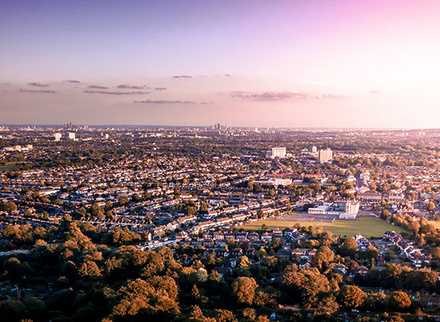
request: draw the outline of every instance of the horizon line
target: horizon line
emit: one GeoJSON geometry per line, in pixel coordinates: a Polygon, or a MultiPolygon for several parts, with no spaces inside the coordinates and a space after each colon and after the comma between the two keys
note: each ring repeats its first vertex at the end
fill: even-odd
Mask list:
{"type": "Polygon", "coordinates": [[[299,130],[379,130],[400,131],[398,130],[411,131],[421,130],[425,131],[440,130],[440,128],[420,128],[398,127],[334,127],[330,126],[326,127],[315,127],[311,126],[299,127],[267,126],[250,126],[224,125],[220,123],[215,123],[207,125],[170,125],[138,124],[74,124],[70,122],[59,124],[45,124],[27,123],[21,124],[17,123],[7,124],[0,124],[0,127],[62,127],[67,124],[71,124],[76,127],[85,127],[83,126],[92,127],[126,127],[130,128],[145,127],[151,127],[158,128],[162,127],[171,128],[208,128],[219,124],[225,128],[259,129],[299,130]]]}

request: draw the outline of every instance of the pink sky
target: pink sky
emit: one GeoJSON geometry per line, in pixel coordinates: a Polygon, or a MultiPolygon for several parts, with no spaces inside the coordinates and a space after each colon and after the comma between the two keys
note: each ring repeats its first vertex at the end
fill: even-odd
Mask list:
{"type": "Polygon", "coordinates": [[[440,1],[310,1],[187,1],[183,3],[168,1],[153,2],[137,1],[123,3],[119,1],[62,3],[56,1],[0,3],[0,41],[4,46],[0,56],[0,103],[1,123],[57,124],[67,122],[91,124],[132,124],[207,125],[219,122],[236,126],[327,127],[438,127],[440,100],[440,83],[437,79],[440,72],[440,1]]]}

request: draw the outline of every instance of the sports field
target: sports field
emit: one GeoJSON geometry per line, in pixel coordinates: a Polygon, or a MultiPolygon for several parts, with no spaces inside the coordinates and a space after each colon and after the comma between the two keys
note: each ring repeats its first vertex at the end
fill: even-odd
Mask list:
{"type": "Polygon", "coordinates": [[[0,172],[5,170],[8,171],[12,171],[16,169],[19,165],[18,163],[14,162],[9,162],[3,165],[0,165],[0,172]]]}
{"type": "MultiPolygon", "coordinates": [[[[384,232],[389,230],[393,230],[399,233],[406,230],[401,227],[394,226],[387,222],[373,217],[360,217],[355,220],[336,220],[332,223],[310,222],[298,222],[302,226],[311,226],[316,227],[321,226],[325,230],[331,231],[334,235],[349,236],[360,234],[367,238],[373,237],[378,238],[383,236],[384,232]]],[[[291,228],[297,222],[291,220],[287,221],[282,219],[282,217],[279,217],[258,221],[238,227],[247,230],[260,230],[263,224],[267,225],[269,229],[277,227],[282,228],[291,228]]]]}

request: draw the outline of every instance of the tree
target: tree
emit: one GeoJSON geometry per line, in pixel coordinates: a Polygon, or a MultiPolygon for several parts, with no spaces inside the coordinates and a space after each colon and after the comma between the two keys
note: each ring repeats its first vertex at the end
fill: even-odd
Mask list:
{"type": "Polygon", "coordinates": [[[282,277],[282,283],[290,295],[288,301],[293,302],[297,300],[301,300],[303,305],[307,307],[312,307],[317,305],[319,300],[318,295],[321,292],[328,292],[330,289],[330,285],[328,280],[325,275],[322,275],[317,268],[308,269],[304,268],[299,269],[297,265],[293,264],[286,267],[282,277]]]}
{"type": "Polygon", "coordinates": [[[186,215],[191,216],[195,215],[197,212],[197,208],[194,206],[188,206],[186,209],[186,215]]]}
{"type": "Polygon", "coordinates": [[[354,271],[355,268],[359,266],[359,264],[354,260],[350,260],[347,265],[347,266],[350,271],[354,271]]]}
{"type": "Polygon", "coordinates": [[[253,305],[254,305],[262,307],[274,307],[278,305],[277,299],[278,295],[274,289],[271,290],[271,288],[267,288],[268,292],[261,290],[257,291],[254,300],[253,305]]]}
{"type": "Polygon", "coordinates": [[[408,229],[410,229],[413,233],[415,235],[417,234],[420,228],[420,224],[416,221],[411,221],[408,225],[408,229]]]}
{"type": "Polygon", "coordinates": [[[315,256],[315,260],[319,268],[320,267],[324,264],[325,265],[326,265],[334,260],[334,254],[332,250],[327,246],[321,246],[317,251],[315,256]]]}
{"type": "Polygon", "coordinates": [[[5,211],[10,211],[10,212],[18,210],[17,209],[17,207],[15,203],[11,201],[10,201],[8,202],[7,202],[4,208],[5,211]]]}
{"type": "Polygon", "coordinates": [[[411,306],[411,300],[406,292],[400,291],[395,291],[390,298],[389,303],[390,307],[397,311],[403,311],[407,309],[411,306]]]}
{"type": "Polygon", "coordinates": [[[200,206],[199,211],[204,213],[208,212],[208,207],[206,203],[207,202],[202,201],[200,204],[200,206]]]}
{"type": "Polygon", "coordinates": [[[368,248],[367,254],[368,258],[375,259],[377,258],[379,254],[379,250],[375,247],[371,245],[368,248]]]}
{"type": "Polygon", "coordinates": [[[200,294],[199,290],[195,284],[194,284],[191,290],[191,296],[192,296],[194,300],[198,301],[200,298],[200,294]]]}
{"type": "Polygon", "coordinates": [[[97,277],[101,276],[101,273],[98,266],[97,265],[94,261],[85,261],[80,267],[79,272],[81,276],[86,277],[97,277]]]}
{"type": "Polygon", "coordinates": [[[197,281],[200,283],[206,282],[208,279],[208,274],[207,270],[202,267],[201,267],[197,270],[196,277],[197,281]]]}
{"type": "Polygon", "coordinates": [[[118,199],[118,203],[122,206],[126,205],[130,200],[129,199],[127,196],[124,196],[118,199]]]}
{"type": "Polygon", "coordinates": [[[280,249],[282,245],[282,242],[280,238],[275,238],[271,243],[271,247],[276,251],[280,249]]]}
{"type": "Polygon", "coordinates": [[[389,211],[387,209],[383,209],[381,212],[381,219],[386,220],[387,220],[387,219],[390,215],[389,211]]]}
{"type": "Polygon", "coordinates": [[[252,264],[248,257],[244,255],[239,260],[239,262],[237,266],[239,269],[248,270],[251,265],[252,264]]]}
{"type": "Polygon", "coordinates": [[[90,210],[92,217],[96,217],[97,218],[102,219],[106,216],[104,216],[104,212],[102,208],[96,202],[91,206],[90,210]]]}
{"type": "Polygon", "coordinates": [[[236,298],[238,303],[243,304],[252,305],[255,295],[255,291],[258,286],[254,278],[244,277],[239,277],[233,282],[232,286],[234,295],[236,298]]]}
{"type": "Polygon", "coordinates": [[[334,295],[330,294],[330,295],[326,297],[321,301],[319,303],[316,312],[317,315],[325,315],[329,316],[335,313],[339,309],[339,305],[336,301],[336,299],[334,295]]]}
{"type": "Polygon", "coordinates": [[[219,322],[237,322],[237,320],[234,315],[231,311],[222,309],[218,309],[215,317],[215,320],[219,322]]]}
{"type": "Polygon", "coordinates": [[[339,300],[340,304],[346,308],[356,308],[362,305],[366,296],[366,295],[361,289],[356,286],[350,285],[343,285],[339,293],[339,300]]]}
{"type": "Polygon", "coordinates": [[[66,241],[64,244],[66,247],[74,249],[94,250],[97,248],[96,247],[90,239],[82,233],[76,222],[75,222],[71,224],[70,225],[69,230],[66,235],[67,235],[66,241]]]}
{"type": "Polygon", "coordinates": [[[249,308],[247,308],[242,312],[243,318],[246,321],[255,321],[255,320],[257,316],[255,309],[249,308]]]}
{"type": "Polygon", "coordinates": [[[190,321],[203,322],[215,322],[215,319],[211,318],[207,318],[204,316],[202,311],[198,305],[194,305],[190,307],[189,319],[190,321]]]}
{"type": "Polygon", "coordinates": [[[435,226],[430,223],[429,222],[429,221],[422,217],[420,220],[420,228],[419,233],[428,234],[436,234],[436,230],[435,226]]]}
{"type": "Polygon", "coordinates": [[[139,279],[130,282],[125,286],[121,287],[118,293],[118,297],[120,301],[117,305],[113,307],[113,316],[120,316],[129,315],[134,316],[146,309],[155,312],[165,312],[174,315],[180,312],[177,301],[178,289],[173,277],[166,277],[156,276],[147,281],[139,279]]]}
{"type": "Polygon", "coordinates": [[[47,230],[43,227],[38,227],[34,229],[34,238],[37,239],[44,239],[47,235],[47,230]]]}
{"type": "Polygon", "coordinates": [[[353,257],[357,250],[357,246],[358,247],[355,239],[351,237],[349,238],[347,238],[342,245],[342,255],[344,256],[348,256],[353,257]]]}
{"type": "Polygon", "coordinates": [[[256,252],[255,256],[259,259],[260,259],[265,256],[266,256],[267,253],[265,249],[263,249],[265,248],[261,246],[259,250],[256,252]]]}
{"type": "Polygon", "coordinates": [[[435,205],[434,202],[430,201],[430,203],[429,201],[426,207],[428,211],[432,211],[435,209],[435,205]]]}
{"type": "Polygon", "coordinates": [[[330,245],[334,242],[333,233],[330,231],[325,230],[321,235],[322,241],[322,245],[325,246],[332,246],[330,245]]]}
{"type": "Polygon", "coordinates": [[[214,270],[213,269],[209,275],[209,281],[218,283],[219,282],[221,281],[221,275],[216,271],[214,270]]]}
{"type": "Polygon", "coordinates": [[[436,259],[440,259],[440,247],[435,247],[431,252],[433,258],[436,259]]]}
{"type": "Polygon", "coordinates": [[[27,276],[34,275],[35,271],[26,263],[21,263],[20,260],[15,257],[9,257],[3,264],[3,271],[7,274],[5,274],[9,280],[13,281],[17,281],[21,279],[22,277],[27,276]]]}
{"type": "Polygon", "coordinates": [[[21,321],[24,313],[25,311],[25,307],[21,301],[12,299],[8,300],[0,301],[0,313],[3,321],[21,321]]]}

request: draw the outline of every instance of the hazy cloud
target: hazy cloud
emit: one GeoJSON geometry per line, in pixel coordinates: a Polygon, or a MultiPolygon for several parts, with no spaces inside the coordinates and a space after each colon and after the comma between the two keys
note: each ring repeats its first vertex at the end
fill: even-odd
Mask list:
{"type": "Polygon", "coordinates": [[[126,84],[122,84],[118,86],[117,87],[117,88],[124,89],[145,89],[148,87],[145,85],[134,85],[126,84]]]}
{"type": "Polygon", "coordinates": [[[22,89],[17,90],[22,93],[43,93],[48,94],[48,93],[50,94],[57,93],[56,91],[52,90],[38,90],[22,89]]]}
{"type": "Polygon", "coordinates": [[[254,100],[259,101],[276,101],[292,99],[304,99],[309,97],[308,95],[303,93],[297,92],[274,92],[252,93],[236,91],[231,94],[231,97],[237,98],[254,100]]]}
{"type": "Polygon", "coordinates": [[[314,96],[316,100],[317,99],[344,99],[348,97],[348,96],[343,95],[339,94],[335,94],[332,93],[328,94],[324,94],[320,96],[314,96]]]}
{"type": "Polygon", "coordinates": [[[156,92],[157,91],[161,91],[166,90],[168,89],[165,87],[155,87],[156,92]]]}
{"type": "Polygon", "coordinates": [[[39,82],[30,82],[27,84],[31,86],[44,87],[49,87],[50,85],[45,83],[39,82]]]}
{"type": "Polygon", "coordinates": [[[192,101],[188,101],[174,100],[175,101],[169,100],[145,100],[143,101],[134,101],[135,103],[150,104],[197,104],[197,103],[192,101]]]}
{"type": "Polygon", "coordinates": [[[231,75],[226,73],[227,74],[219,74],[201,75],[193,75],[195,76],[189,75],[176,75],[171,78],[180,79],[194,79],[214,77],[231,77],[231,75]]]}
{"type": "Polygon", "coordinates": [[[82,83],[78,80],[66,80],[66,82],[71,83],[77,84],[82,83]]]}
{"type": "Polygon", "coordinates": [[[97,91],[89,90],[85,90],[82,92],[89,94],[96,94],[115,95],[141,95],[150,94],[151,92],[136,91],[126,92],[105,91],[97,91]]]}
{"type": "Polygon", "coordinates": [[[308,94],[295,91],[293,92],[275,92],[271,91],[260,93],[253,93],[241,91],[232,92],[231,97],[251,100],[258,101],[280,101],[296,99],[341,99],[347,98],[347,96],[339,94],[330,93],[321,95],[313,94],[308,94]]]}
{"type": "Polygon", "coordinates": [[[322,95],[323,98],[336,99],[342,99],[347,98],[347,96],[339,94],[335,94],[331,93],[330,94],[322,95]]]}
{"type": "Polygon", "coordinates": [[[381,94],[381,91],[376,90],[372,90],[371,89],[370,94],[381,94]]]}
{"type": "Polygon", "coordinates": [[[90,85],[92,86],[88,86],[88,88],[99,89],[109,89],[109,87],[98,85],[90,85]]]}

